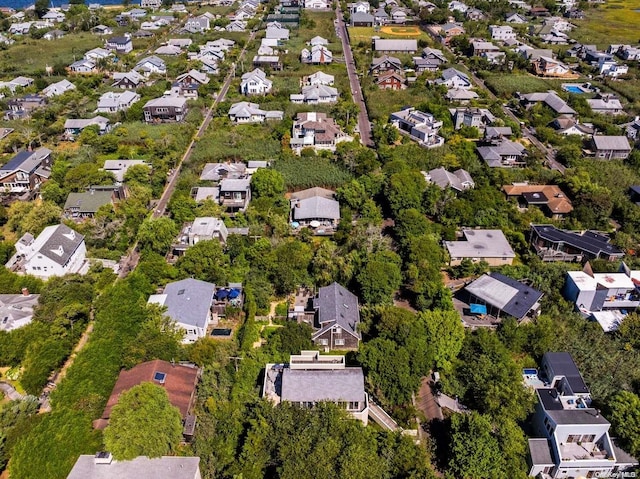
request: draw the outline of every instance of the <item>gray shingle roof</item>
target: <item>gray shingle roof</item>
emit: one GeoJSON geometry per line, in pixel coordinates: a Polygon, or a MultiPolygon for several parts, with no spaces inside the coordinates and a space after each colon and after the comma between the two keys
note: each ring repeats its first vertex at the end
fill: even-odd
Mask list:
{"type": "Polygon", "coordinates": [[[73,192],[69,193],[68,197],[64,206],[64,210],[69,210],[77,208],[79,213],[96,213],[101,206],[111,203],[112,199],[112,191],[87,191],[78,193],[73,192]]]}
{"type": "Polygon", "coordinates": [[[599,150],[612,150],[631,151],[628,139],[624,136],[610,136],[594,135],[593,138],[593,143],[595,147],[599,150]]]}
{"type": "Polygon", "coordinates": [[[334,322],[350,333],[359,338],[361,337],[358,327],[360,320],[357,296],[352,293],[338,283],[335,282],[328,286],[320,288],[317,296],[314,300],[314,308],[318,310],[318,320],[323,328],[332,326],[334,322]]]}
{"type": "Polygon", "coordinates": [[[340,219],[340,206],[338,200],[324,198],[319,196],[315,197],[299,200],[293,205],[293,219],[297,220],[314,219],[319,219],[319,218],[336,220],[340,219]]]}
{"type": "Polygon", "coordinates": [[[164,294],[164,304],[167,308],[167,315],[177,322],[201,328],[206,328],[209,314],[215,290],[215,285],[207,282],[191,278],[171,283],[165,287],[164,294]]]}
{"type": "Polygon", "coordinates": [[[282,379],[282,393],[281,397],[283,401],[299,402],[312,401],[330,401],[365,402],[364,377],[362,368],[347,368],[339,370],[301,370],[285,368],[283,372],[282,379]]]}
{"type": "Polygon", "coordinates": [[[509,277],[496,272],[489,274],[485,274],[467,286],[466,290],[481,300],[488,304],[500,309],[505,313],[517,319],[522,319],[532,308],[535,304],[544,294],[509,277]]]}
{"type": "Polygon", "coordinates": [[[71,257],[84,240],[84,236],[80,234],[63,224],[60,225],[46,228],[41,234],[50,233],[50,235],[39,250],[40,254],[63,266],[71,257]],[[55,228],[52,230],[48,230],[48,228],[55,228]]]}
{"type": "Polygon", "coordinates": [[[549,441],[545,438],[533,438],[528,440],[531,459],[533,465],[544,466],[553,466],[555,463],[551,455],[551,447],[549,441]]]}
{"type": "Polygon", "coordinates": [[[163,479],[196,479],[200,457],[184,457],[176,456],[156,458],[151,459],[147,457],[141,456],[129,461],[114,461],[109,464],[97,464],[93,455],[80,455],[67,479],[109,479],[113,478],[124,479],[142,479],[146,478],[163,479]]]}

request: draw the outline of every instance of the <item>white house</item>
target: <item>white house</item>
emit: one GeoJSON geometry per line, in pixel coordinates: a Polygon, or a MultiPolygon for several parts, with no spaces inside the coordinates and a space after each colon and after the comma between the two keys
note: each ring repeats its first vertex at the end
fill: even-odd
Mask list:
{"type": "Polygon", "coordinates": [[[43,89],[41,93],[46,96],[50,98],[56,96],[61,95],[68,91],[76,89],[75,85],[68,80],[64,79],[59,82],[54,83],[50,85],[43,89]]]}
{"type": "Polygon", "coordinates": [[[82,273],[86,262],[86,248],[84,240],[84,236],[63,224],[46,227],[36,239],[29,232],[22,236],[15,245],[16,253],[9,261],[6,266],[11,269],[18,269],[22,272],[36,276],[46,280],[53,276],[61,276],[72,273],[82,273]]]}
{"type": "Polygon", "coordinates": [[[166,75],[166,65],[163,60],[156,56],[150,56],[145,58],[138,62],[134,68],[134,70],[141,73],[146,76],[153,74],[166,75]]]}
{"type": "Polygon", "coordinates": [[[108,58],[114,54],[109,50],[102,48],[98,47],[88,51],[84,54],[84,58],[88,60],[93,60],[95,61],[108,58]]]}
{"type": "Polygon", "coordinates": [[[162,294],[156,294],[149,297],[148,303],[166,307],[166,316],[174,320],[177,326],[185,330],[185,336],[182,343],[192,343],[207,335],[207,328],[213,320],[212,313],[212,306],[215,290],[214,284],[191,278],[167,284],[162,294]]]}
{"type": "Polygon", "coordinates": [[[492,25],[489,27],[490,31],[492,40],[498,40],[502,41],[509,40],[515,40],[517,35],[513,30],[511,26],[507,25],[492,25]]]}
{"type": "Polygon", "coordinates": [[[243,123],[261,123],[267,120],[273,119],[274,120],[282,120],[283,118],[284,112],[280,111],[268,111],[260,109],[259,105],[255,103],[245,102],[240,102],[232,105],[228,113],[229,117],[233,122],[238,124],[243,123]]]}
{"type": "Polygon", "coordinates": [[[290,100],[294,103],[316,104],[325,103],[334,103],[338,101],[338,91],[335,87],[320,84],[316,85],[303,86],[301,94],[290,94],[290,100]]]}
{"type": "Polygon", "coordinates": [[[554,479],[573,477],[607,477],[632,475],[638,464],[637,460],[621,449],[609,435],[610,423],[592,403],[590,392],[570,354],[566,352],[548,352],[543,355],[540,370],[525,370],[527,374],[523,374],[525,384],[535,391],[537,402],[532,424],[536,437],[528,439],[531,467],[528,476],[554,479]]]}
{"type": "Polygon", "coordinates": [[[614,60],[601,57],[598,63],[598,69],[600,75],[607,76],[612,78],[616,78],[620,76],[628,74],[628,66],[623,64],[618,64],[618,62],[614,60]]]}
{"type": "Polygon", "coordinates": [[[245,95],[263,95],[270,92],[272,88],[272,84],[271,80],[267,79],[265,72],[258,68],[253,70],[253,71],[243,74],[241,78],[240,92],[245,95]]]}
{"type": "Polygon", "coordinates": [[[436,84],[444,85],[449,88],[456,89],[469,89],[473,86],[470,80],[469,76],[458,70],[454,68],[448,68],[442,72],[441,78],[436,80],[436,84]]]}
{"type": "Polygon", "coordinates": [[[302,85],[325,85],[332,86],[335,80],[334,76],[325,73],[319,70],[318,72],[303,78],[302,85]]]}
{"type": "Polygon", "coordinates": [[[330,8],[331,6],[331,1],[329,0],[304,0],[304,8],[306,9],[317,10],[326,10],[330,8]]]}
{"type": "Polygon", "coordinates": [[[135,103],[140,100],[140,95],[132,91],[125,90],[127,91],[115,92],[106,92],[100,97],[96,111],[102,113],[113,113],[126,110],[132,106],[135,103]]]}

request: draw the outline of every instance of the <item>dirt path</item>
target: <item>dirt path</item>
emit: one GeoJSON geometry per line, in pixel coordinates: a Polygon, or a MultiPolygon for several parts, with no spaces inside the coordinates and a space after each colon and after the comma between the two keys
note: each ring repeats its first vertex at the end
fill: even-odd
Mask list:
{"type": "Polygon", "coordinates": [[[87,326],[80,339],[73,350],[71,354],[59,372],[57,376],[54,381],[54,384],[57,386],[60,382],[66,375],[68,369],[70,368],[78,354],[84,347],[88,341],[89,337],[92,332],[94,328],[94,321],[91,319],[87,326]]]}

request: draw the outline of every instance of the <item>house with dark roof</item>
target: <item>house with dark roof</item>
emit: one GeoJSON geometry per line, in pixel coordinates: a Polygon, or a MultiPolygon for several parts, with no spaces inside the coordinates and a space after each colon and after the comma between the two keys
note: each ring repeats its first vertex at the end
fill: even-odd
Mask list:
{"type": "Polygon", "coordinates": [[[521,282],[496,272],[483,275],[465,287],[464,291],[467,296],[467,302],[471,305],[483,305],[488,314],[499,319],[505,316],[511,316],[520,322],[528,318],[539,315],[540,303],[543,293],[521,282]]]}
{"type": "Polygon", "coordinates": [[[524,157],[526,153],[526,149],[522,144],[505,139],[502,139],[498,141],[484,146],[478,146],[477,151],[482,160],[486,162],[489,167],[500,167],[507,168],[525,166],[524,157]]]}
{"type": "Polygon", "coordinates": [[[385,55],[383,57],[375,58],[372,60],[369,71],[370,74],[375,77],[389,72],[393,72],[402,73],[403,71],[402,62],[398,58],[385,55]]]}
{"type": "Polygon", "coordinates": [[[175,322],[177,326],[185,330],[185,335],[182,343],[193,343],[198,339],[206,336],[209,324],[217,322],[217,319],[212,317],[212,305],[215,289],[215,284],[191,278],[167,284],[162,294],[154,294],[149,297],[148,304],[156,304],[166,308],[165,314],[175,322]]]}
{"type": "Polygon", "coordinates": [[[86,248],[83,235],[63,224],[46,227],[36,239],[29,232],[22,236],[15,245],[16,253],[7,263],[6,267],[14,271],[20,271],[46,280],[53,276],[62,276],[66,274],[77,273],[83,274],[87,271],[86,256],[86,248]]]}
{"type": "Polygon", "coordinates": [[[5,111],[4,118],[6,120],[21,120],[30,118],[33,111],[45,107],[47,102],[46,97],[36,94],[29,94],[18,97],[12,98],[6,102],[9,110],[5,111]]]}
{"type": "Polygon", "coordinates": [[[572,231],[559,229],[551,225],[531,224],[530,241],[538,256],[545,261],[584,261],[594,259],[603,259],[609,261],[617,261],[624,257],[624,251],[610,243],[610,239],[607,235],[593,231],[572,231]]]}
{"type": "Polygon", "coordinates": [[[339,284],[335,282],[330,285],[319,289],[312,303],[315,314],[312,326],[315,330],[311,339],[318,346],[326,351],[335,350],[357,350],[362,337],[359,328],[360,319],[358,297],[339,284]]]}
{"type": "Polygon", "coordinates": [[[118,36],[109,38],[106,42],[106,49],[114,51],[120,54],[125,54],[133,51],[133,45],[130,36],[118,36]]]}
{"type": "Polygon", "coordinates": [[[518,203],[519,208],[524,209],[528,208],[532,206],[539,207],[545,215],[553,219],[560,220],[573,211],[572,201],[566,195],[558,185],[539,185],[524,183],[513,183],[515,184],[502,186],[507,198],[515,198],[518,203]]]}
{"type": "Polygon", "coordinates": [[[250,178],[245,178],[235,179],[225,178],[220,181],[220,186],[219,203],[230,213],[245,212],[251,199],[250,178]]]}
{"type": "Polygon", "coordinates": [[[368,397],[364,387],[364,375],[361,367],[347,367],[345,356],[331,355],[321,355],[316,351],[302,351],[300,355],[292,355],[288,364],[266,364],[262,396],[277,404],[287,402],[301,408],[312,408],[323,402],[331,402],[346,410],[353,417],[361,421],[366,425],[368,421],[369,409],[368,397]]]}
{"type": "Polygon", "coordinates": [[[312,188],[292,193],[290,199],[290,220],[292,224],[297,224],[296,228],[309,227],[315,234],[322,235],[333,234],[340,220],[340,204],[335,198],[335,191],[317,187],[312,188]]]}
{"type": "Polygon", "coordinates": [[[635,471],[638,461],[623,451],[609,435],[610,424],[592,404],[590,392],[571,355],[566,352],[547,352],[543,356],[538,374],[525,376],[525,384],[535,389],[537,402],[532,424],[534,432],[537,437],[529,439],[529,476],[553,479],[566,478],[569,470],[572,477],[611,477],[624,472],[635,471]]]}
{"type": "Polygon", "coordinates": [[[156,359],[139,364],[128,370],[122,370],[119,375],[100,419],[94,421],[94,428],[103,429],[107,427],[113,407],[117,404],[121,394],[144,382],[150,382],[163,388],[166,392],[170,403],[180,411],[184,426],[183,435],[187,438],[192,437],[195,429],[195,418],[193,410],[196,397],[196,388],[200,374],[200,369],[191,364],[180,364],[156,359]]]}
{"type": "Polygon", "coordinates": [[[597,159],[611,160],[614,159],[627,159],[632,149],[626,136],[615,136],[595,135],[591,138],[588,152],[597,159]]]}
{"type": "Polygon", "coordinates": [[[18,194],[31,193],[39,189],[40,185],[49,179],[51,172],[51,167],[52,161],[51,154],[51,150],[44,148],[40,148],[34,151],[22,151],[18,153],[10,160],[0,168],[0,192],[18,194]]]}
{"type": "Polygon", "coordinates": [[[543,103],[552,110],[556,115],[569,116],[571,117],[577,115],[576,111],[569,106],[555,91],[551,90],[546,92],[523,94],[519,97],[521,104],[527,109],[538,103],[543,103]]]}
{"type": "Polygon", "coordinates": [[[150,123],[182,122],[188,112],[187,98],[178,94],[178,91],[174,89],[171,93],[148,101],[143,107],[144,118],[145,122],[150,123]]]}
{"type": "Polygon", "coordinates": [[[78,220],[80,219],[93,218],[101,207],[108,205],[113,205],[117,201],[125,196],[123,187],[111,186],[104,187],[96,186],[89,186],[85,192],[71,192],[68,196],[63,209],[65,217],[78,220]]]}
{"type": "Polygon", "coordinates": [[[200,457],[164,456],[157,458],[150,458],[142,456],[126,461],[115,461],[109,452],[99,452],[94,455],[80,455],[66,479],[104,479],[108,477],[122,479],[141,479],[145,477],[152,477],[156,479],[201,479],[199,467],[200,457]]]}

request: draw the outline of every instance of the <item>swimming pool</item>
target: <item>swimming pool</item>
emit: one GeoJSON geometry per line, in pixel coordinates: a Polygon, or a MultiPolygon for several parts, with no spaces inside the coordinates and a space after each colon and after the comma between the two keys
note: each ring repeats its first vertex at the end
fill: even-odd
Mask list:
{"type": "Polygon", "coordinates": [[[564,85],[563,88],[566,91],[576,94],[581,94],[585,93],[585,92],[582,87],[575,85],[564,85]]]}

